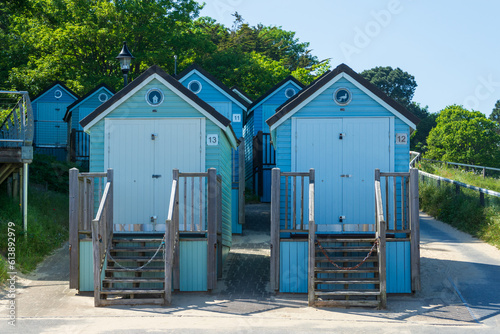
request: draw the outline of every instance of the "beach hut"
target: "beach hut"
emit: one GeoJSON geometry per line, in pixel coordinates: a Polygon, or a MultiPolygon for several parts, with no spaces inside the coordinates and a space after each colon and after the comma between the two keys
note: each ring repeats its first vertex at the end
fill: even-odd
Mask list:
{"type": "Polygon", "coordinates": [[[65,115],[63,119],[67,124],[67,143],[68,159],[71,161],[76,161],[81,163],[86,168],[88,168],[89,150],[89,146],[90,142],[89,137],[83,130],[79,122],[115,94],[114,90],[103,83],[97,86],[79,99],[67,107],[65,115]]]}
{"type": "Polygon", "coordinates": [[[248,188],[253,190],[259,197],[262,202],[270,202],[271,188],[271,170],[275,165],[275,151],[272,144],[268,125],[264,122],[274,114],[276,109],[286,101],[294,96],[305,87],[302,83],[292,76],[289,76],[271,88],[250,105],[248,109],[244,128],[245,148],[245,166],[246,184],[248,188]]]}
{"type": "MultiPolygon", "coordinates": [[[[230,89],[219,80],[198,65],[193,64],[180,73],[177,78],[182,84],[232,122],[231,125],[237,138],[242,138],[243,132],[244,113],[249,105],[246,98],[241,96],[230,89]]],[[[232,151],[232,173],[233,177],[232,182],[232,232],[239,235],[242,231],[242,226],[244,219],[244,178],[241,179],[242,186],[240,188],[240,160],[244,160],[244,150],[236,149],[232,151]]]]}
{"type": "Polygon", "coordinates": [[[276,170],[273,170],[271,245],[273,250],[271,262],[271,284],[275,290],[283,292],[308,292],[310,305],[374,305],[385,307],[385,293],[409,293],[419,289],[418,212],[418,181],[414,172],[410,177],[409,158],[409,137],[420,120],[346,65],[342,64],[327,73],[285,103],[267,120],[276,154],[276,170]]]}
{"type": "Polygon", "coordinates": [[[82,207],[84,211],[98,211],[96,206],[86,209],[93,200],[84,193],[102,199],[100,203],[106,223],[93,222],[94,234],[84,216],[79,210],[70,217],[72,245],[79,244],[79,251],[73,248],[70,287],[95,290],[96,305],[105,305],[115,302],[109,296],[128,297],[115,303],[163,303],[171,288],[182,291],[206,291],[215,288],[217,276],[221,274],[222,263],[231,246],[232,238],[231,229],[232,187],[231,151],[237,147],[238,142],[229,120],[155,64],[84,118],[80,124],[90,136],[90,173],[77,175],[73,170],[69,206],[82,207]],[[109,190],[98,194],[98,177],[107,179],[100,188],[109,190]],[[112,191],[111,204],[104,199],[112,191]],[[168,251],[173,253],[173,262],[169,262],[168,251]],[[123,270],[121,266],[134,269],[123,270]],[[137,299],[146,296],[143,302],[137,299]],[[94,258],[92,262],[92,243],[94,258]],[[160,256],[165,250],[165,257],[160,256]]]}
{"type": "Polygon", "coordinates": [[[35,153],[47,154],[55,156],[60,161],[66,160],[67,156],[66,150],[67,146],[67,129],[66,124],[63,120],[68,106],[80,98],[79,96],[61,82],[55,82],[35,97],[32,101],[34,120],[34,138],[33,142],[35,153]]]}

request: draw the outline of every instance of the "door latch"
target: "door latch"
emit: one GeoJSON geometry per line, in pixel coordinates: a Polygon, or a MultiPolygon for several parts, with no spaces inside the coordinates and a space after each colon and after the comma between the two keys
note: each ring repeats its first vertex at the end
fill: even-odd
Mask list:
{"type": "Polygon", "coordinates": [[[154,174],[153,173],[152,178],[156,178],[157,179],[161,177],[163,175],[158,175],[154,174]]]}
{"type": "Polygon", "coordinates": [[[345,134],[343,133],[339,133],[339,140],[342,140],[345,136],[345,134]]]}
{"type": "Polygon", "coordinates": [[[341,223],[347,218],[345,216],[339,216],[339,222],[341,223]]]}
{"type": "Polygon", "coordinates": [[[341,174],[341,177],[348,178],[352,177],[352,175],[348,174],[341,174]]]}
{"type": "Polygon", "coordinates": [[[151,140],[155,140],[158,135],[158,134],[153,133],[152,135],[151,133],[151,140]]]}

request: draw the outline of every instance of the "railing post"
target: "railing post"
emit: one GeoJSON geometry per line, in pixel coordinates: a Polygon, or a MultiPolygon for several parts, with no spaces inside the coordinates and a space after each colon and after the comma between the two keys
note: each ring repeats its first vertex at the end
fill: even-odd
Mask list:
{"type": "Polygon", "coordinates": [[[380,296],[380,307],[385,310],[387,303],[387,295],[386,272],[386,222],[383,220],[379,222],[379,245],[378,249],[379,261],[379,269],[380,291],[381,295],[380,296]]]}
{"type": "Polygon", "coordinates": [[[106,250],[108,247],[108,242],[112,241],[114,227],[113,218],[114,215],[113,210],[113,192],[114,186],[113,181],[114,173],[113,169],[109,168],[107,171],[107,183],[111,183],[108,191],[107,206],[107,215],[106,219],[107,223],[107,229],[108,229],[107,233],[106,250]]]}
{"type": "Polygon", "coordinates": [[[239,193],[238,200],[239,198],[238,209],[238,221],[240,225],[244,225],[245,221],[245,143],[244,138],[240,138],[241,143],[240,143],[238,152],[239,156],[239,172],[238,170],[239,176],[239,193]]]}
{"type": "Polygon", "coordinates": [[[69,246],[70,266],[69,289],[79,289],[79,274],[78,270],[79,266],[79,242],[78,235],[79,231],[78,220],[78,216],[79,191],[78,187],[79,183],[78,178],[79,171],[76,167],[69,170],[69,246]]]}
{"type": "Polygon", "coordinates": [[[420,274],[420,236],[419,213],[419,190],[418,177],[419,173],[418,169],[412,168],[410,171],[410,214],[411,220],[410,224],[411,228],[410,234],[411,264],[412,291],[418,291],[421,289],[420,274]]]}
{"type": "MultiPolygon", "coordinates": [[[[175,246],[173,257],[173,286],[174,290],[180,290],[180,268],[179,263],[180,259],[179,256],[179,252],[180,244],[176,248],[175,246]]],[[[179,205],[179,182],[177,182],[176,189],[176,197],[174,200],[173,225],[173,231],[174,235],[173,239],[175,244],[179,240],[177,240],[179,233],[179,211],[178,213],[179,205]]],[[[174,168],[173,173],[173,180],[179,181],[179,170],[174,168]]]]}
{"type": "Polygon", "coordinates": [[[217,276],[216,264],[217,231],[217,210],[218,212],[217,204],[217,177],[215,168],[208,168],[207,211],[207,248],[208,246],[207,255],[207,288],[209,291],[215,289],[216,285],[216,274],[217,276]]]}
{"type": "Polygon", "coordinates": [[[99,223],[97,220],[93,220],[91,224],[92,226],[92,237],[93,253],[94,291],[94,306],[101,306],[101,275],[100,267],[101,263],[100,245],[99,236],[99,223]]]}
{"type": "Polygon", "coordinates": [[[270,270],[271,286],[271,290],[275,291],[279,290],[279,269],[280,247],[280,182],[281,173],[279,168],[273,168],[272,171],[271,196],[271,228],[270,232],[271,236],[271,243],[270,245],[271,249],[270,270]]]}
{"type": "Polygon", "coordinates": [[[309,177],[309,220],[308,243],[308,305],[313,307],[315,299],[315,276],[314,272],[315,266],[315,247],[316,249],[315,240],[316,228],[314,212],[315,208],[315,170],[310,168],[309,177]]]}
{"type": "Polygon", "coordinates": [[[164,241],[164,253],[165,251],[164,264],[165,275],[164,282],[164,305],[171,305],[172,280],[172,269],[173,247],[173,224],[171,220],[166,220],[165,232],[164,241]]]}

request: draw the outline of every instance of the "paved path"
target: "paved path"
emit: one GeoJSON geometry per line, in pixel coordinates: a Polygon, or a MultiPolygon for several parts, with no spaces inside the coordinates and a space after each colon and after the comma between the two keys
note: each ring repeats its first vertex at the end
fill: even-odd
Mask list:
{"type": "Polygon", "coordinates": [[[18,280],[16,300],[16,328],[8,325],[8,301],[4,293],[0,304],[0,333],[143,333],[147,332],[192,333],[196,330],[205,333],[330,333],[334,332],[363,333],[375,331],[406,333],[498,333],[500,326],[500,251],[425,215],[421,216],[422,291],[413,296],[388,296],[388,310],[359,309],[317,309],[307,307],[306,295],[273,295],[268,292],[269,231],[267,205],[247,205],[247,224],[242,235],[234,238],[235,243],[224,269],[224,280],[218,282],[218,290],[211,294],[178,294],[173,296],[173,304],[169,307],[144,306],[132,307],[122,306],[99,308],[93,307],[93,298],[90,294],[78,295],[75,290],[68,290],[68,264],[67,247],[59,250],[42,264],[34,274],[18,280]]]}

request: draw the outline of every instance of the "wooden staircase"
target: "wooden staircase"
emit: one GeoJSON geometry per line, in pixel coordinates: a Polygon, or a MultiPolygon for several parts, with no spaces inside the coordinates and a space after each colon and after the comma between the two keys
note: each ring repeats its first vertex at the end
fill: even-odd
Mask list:
{"type": "Polygon", "coordinates": [[[101,292],[101,305],[127,305],[150,304],[159,305],[164,304],[165,284],[164,249],[163,236],[149,236],[141,237],[121,236],[115,234],[112,240],[111,247],[107,258],[101,292]]]}
{"type": "Polygon", "coordinates": [[[313,279],[313,305],[327,307],[374,307],[383,308],[385,295],[381,288],[379,270],[379,260],[377,254],[377,245],[373,246],[376,240],[374,236],[360,236],[350,237],[342,236],[336,237],[316,235],[315,250],[315,261],[313,279]]]}

